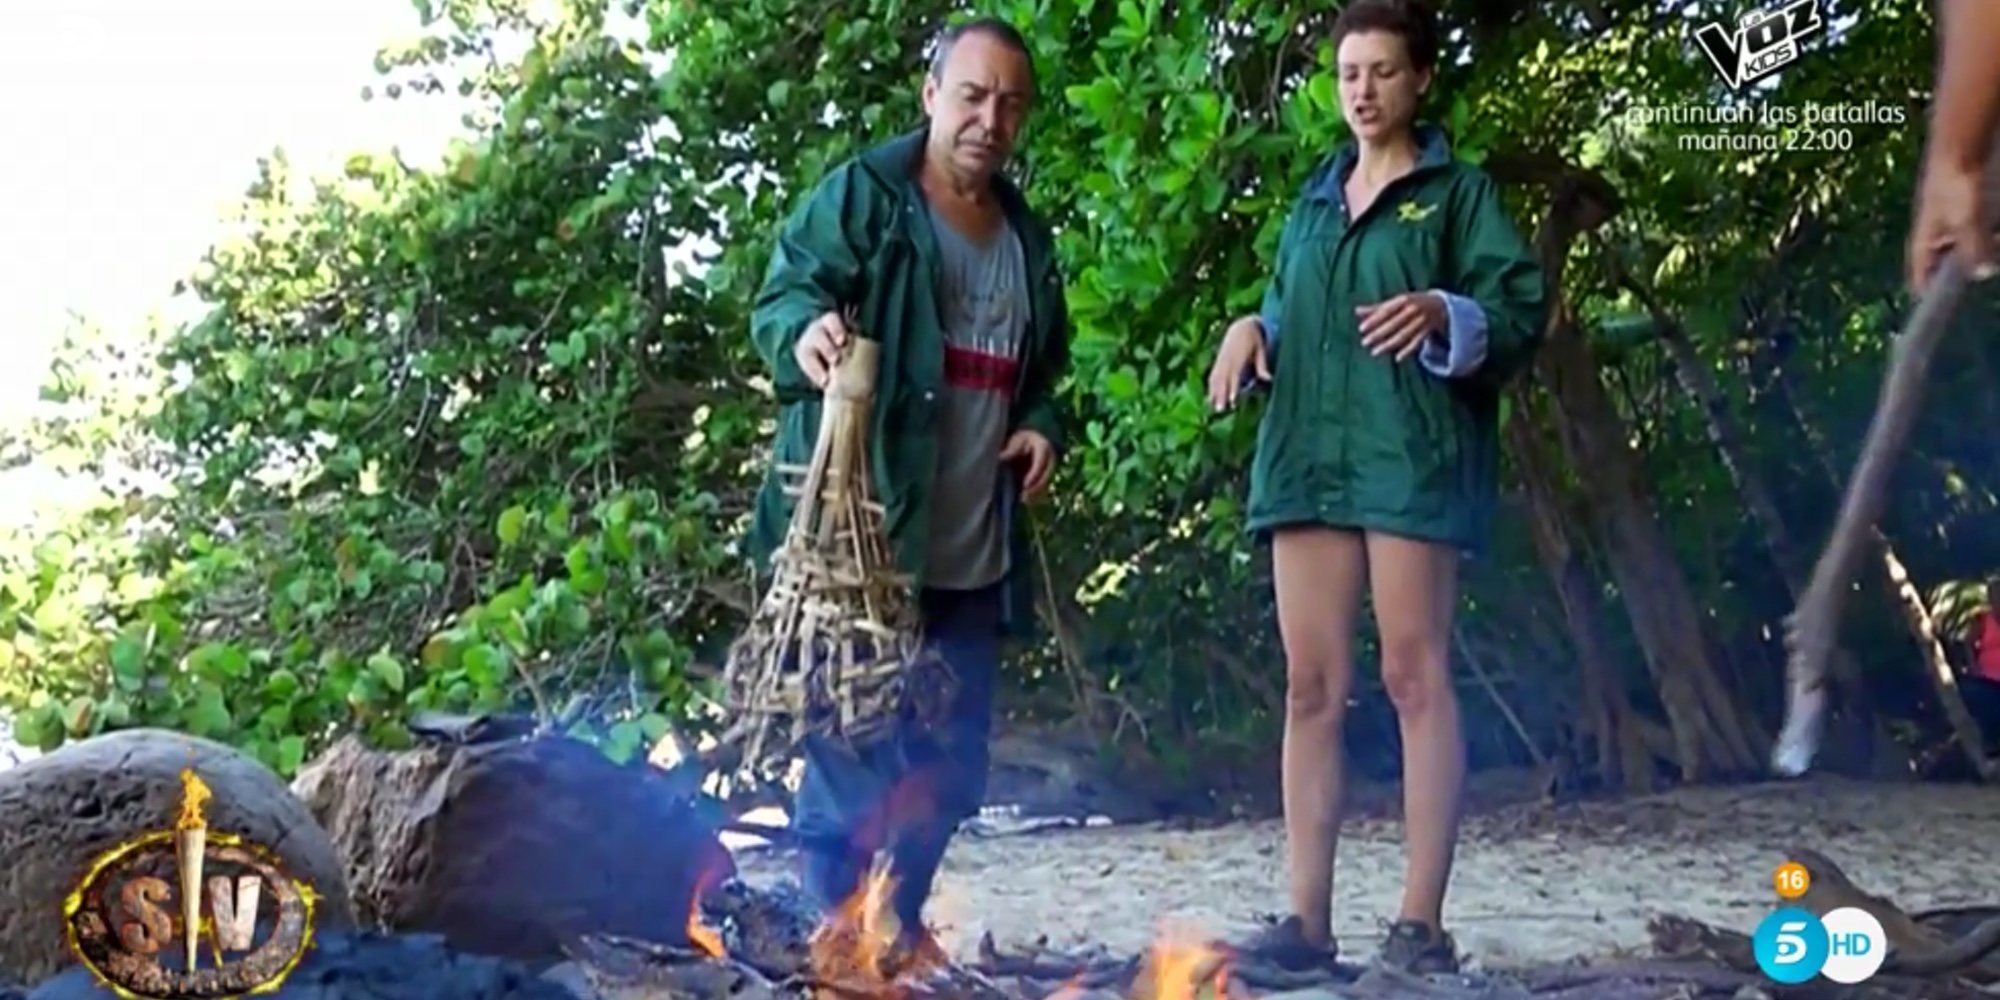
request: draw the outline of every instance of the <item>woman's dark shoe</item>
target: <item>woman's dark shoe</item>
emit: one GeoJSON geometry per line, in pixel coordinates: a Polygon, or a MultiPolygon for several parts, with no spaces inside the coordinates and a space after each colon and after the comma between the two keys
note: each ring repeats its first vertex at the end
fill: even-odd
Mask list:
{"type": "Polygon", "coordinates": [[[1392,924],[1376,960],[1378,964],[1416,975],[1453,974],[1459,972],[1459,961],[1453,937],[1421,921],[1413,920],[1399,920],[1392,924]]]}
{"type": "Polygon", "coordinates": [[[1338,953],[1337,942],[1331,940],[1323,946],[1311,943],[1304,934],[1302,920],[1296,916],[1288,916],[1254,933],[1242,943],[1227,947],[1238,954],[1269,963],[1287,971],[1302,972],[1334,969],[1338,953]]]}

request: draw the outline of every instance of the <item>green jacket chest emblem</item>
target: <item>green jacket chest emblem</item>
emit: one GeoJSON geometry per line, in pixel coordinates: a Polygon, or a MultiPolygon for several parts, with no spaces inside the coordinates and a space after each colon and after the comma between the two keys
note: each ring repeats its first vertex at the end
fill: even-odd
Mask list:
{"type": "Polygon", "coordinates": [[[1420,222],[1426,219],[1436,211],[1438,207],[1436,203],[1421,205],[1413,200],[1402,202],[1397,209],[1398,218],[1404,222],[1420,222]]]}

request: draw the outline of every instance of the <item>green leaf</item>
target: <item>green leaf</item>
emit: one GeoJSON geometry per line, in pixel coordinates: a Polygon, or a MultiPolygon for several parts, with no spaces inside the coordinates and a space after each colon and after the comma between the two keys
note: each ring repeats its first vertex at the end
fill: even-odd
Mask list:
{"type": "Polygon", "coordinates": [[[571,501],[566,497],[557,502],[546,515],[544,521],[545,529],[551,537],[559,541],[565,541],[569,539],[572,528],[573,508],[571,501]]]}
{"type": "Polygon", "coordinates": [[[306,750],[305,740],[297,735],[286,735],[278,740],[276,746],[277,770],[283,775],[289,776],[295,774],[304,762],[306,750]]]}
{"type": "Polygon", "coordinates": [[[45,753],[56,750],[66,742],[66,734],[60,709],[55,703],[50,702],[17,720],[17,738],[45,753]],[[24,729],[21,725],[25,720],[28,724],[24,729]]]}
{"type": "Polygon", "coordinates": [[[193,734],[211,738],[221,738],[228,733],[232,725],[232,718],[219,687],[203,686],[198,693],[195,700],[185,713],[184,722],[186,729],[193,734]]]}
{"type": "Polygon", "coordinates": [[[367,663],[370,672],[384,684],[392,692],[402,694],[406,680],[404,668],[395,657],[385,652],[378,652],[370,657],[367,663]]]}
{"type": "Polygon", "coordinates": [[[131,692],[137,692],[144,684],[146,674],[145,647],[139,640],[129,635],[122,635],[113,643],[110,653],[110,658],[114,682],[119,689],[131,692]]]}
{"type": "Polygon", "coordinates": [[[1330,72],[1320,71],[1309,78],[1306,88],[1307,97],[1316,111],[1324,113],[1332,113],[1338,110],[1338,102],[1335,80],[1330,72]]]}
{"type": "Polygon", "coordinates": [[[469,680],[480,689],[491,689],[500,686],[505,672],[504,654],[490,644],[480,643],[466,650],[462,660],[469,680]]]}
{"type": "Polygon", "coordinates": [[[523,506],[515,505],[503,511],[498,521],[497,530],[498,538],[504,546],[513,546],[518,542],[527,518],[527,511],[523,506]]]}
{"type": "Polygon", "coordinates": [[[70,737],[81,738],[90,734],[92,722],[95,720],[97,705],[90,697],[80,695],[71,699],[64,708],[62,717],[64,729],[70,737]]]}
{"type": "Polygon", "coordinates": [[[642,734],[648,744],[655,743],[664,738],[671,728],[667,717],[658,713],[649,713],[639,718],[639,722],[642,734]]]}
{"type": "Polygon", "coordinates": [[[300,688],[299,677],[289,669],[279,668],[268,675],[263,686],[264,692],[272,698],[281,701],[288,701],[297,694],[300,688]]]}
{"type": "Polygon", "coordinates": [[[614,723],[608,734],[608,755],[616,762],[622,764],[629,762],[637,755],[644,739],[643,732],[639,724],[630,720],[614,723]]]}

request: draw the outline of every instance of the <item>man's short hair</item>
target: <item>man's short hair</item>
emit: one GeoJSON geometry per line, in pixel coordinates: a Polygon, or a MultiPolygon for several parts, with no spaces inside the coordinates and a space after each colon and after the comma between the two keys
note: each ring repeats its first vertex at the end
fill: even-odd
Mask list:
{"type": "Polygon", "coordinates": [[[1404,40],[1413,69],[1421,71],[1431,69],[1437,61],[1440,46],[1438,21],[1435,12],[1421,0],[1353,0],[1340,13],[1331,32],[1331,40],[1336,50],[1347,35],[1378,31],[1398,35],[1404,40]]]}
{"type": "Polygon", "coordinates": [[[1023,34],[1011,23],[998,17],[982,16],[949,26],[939,35],[934,48],[929,71],[932,79],[941,80],[946,62],[958,41],[972,34],[983,34],[1020,53],[1028,65],[1031,83],[1036,80],[1033,55],[1023,34]]]}

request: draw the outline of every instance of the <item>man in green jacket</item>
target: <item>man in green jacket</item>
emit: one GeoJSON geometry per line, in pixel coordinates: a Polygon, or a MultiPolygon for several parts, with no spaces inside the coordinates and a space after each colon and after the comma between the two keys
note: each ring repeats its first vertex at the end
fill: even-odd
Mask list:
{"type": "MultiPolygon", "coordinates": [[[[950,721],[934,734],[908,732],[857,753],[810,739],[792,827],[801,837],[805,889],[821,906],[834,907],[852,894],[877,850],[890,853],[894,908],[910,946],[924,941],[920,912],[951,834],[983,804],[994,682],[1002,636],[1031,617],[1030,562],[1014,506],[1046,488],[1064,443],[1052,391],[1067,366],[1067,316],[1051,233],[1002,173],[1034,97],[1029,47],[1003,20],[981,19],[960,24],[943,35],[922,91],[929,126],[862,153],[829,173],[784,223],[751,320],[756,347],[771,368],[781,411],[773,464],[805,464],[815,444],[824,386],[841,346],[854,335],[879,341],[881,365],[870,438],[876,488],[899,567],[916,581],[926,635],[957,675],[959,689],[950,721]],[[851,308],[857,329],[841,319],[851,308]]],[[[747,546],[761,568],[781,541],[791,510],[772,469],[758,498],[747,546]]]]}

